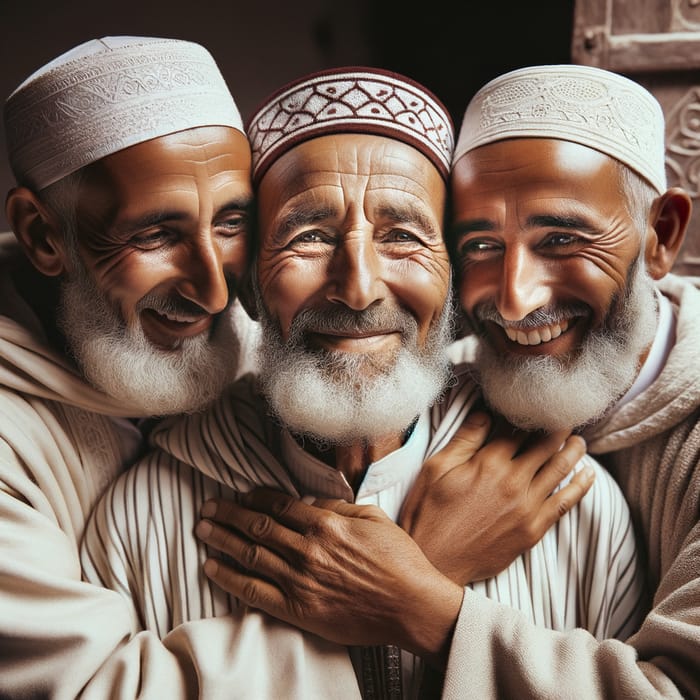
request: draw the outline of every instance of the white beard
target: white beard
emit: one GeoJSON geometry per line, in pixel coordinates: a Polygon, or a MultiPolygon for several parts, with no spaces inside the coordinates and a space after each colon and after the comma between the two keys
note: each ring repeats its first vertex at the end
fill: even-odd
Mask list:
{"type": "Polygon", "coordinates": [[[339,308],[321,312],[305,311],[295,317],[287,343],[282,340],[278,324],[271,319],[258,298],[262,330],[260,369],[263,390],[276,417],[292,432],[309,438],[321,446],[351,444],[359,441],[370,443],[387,436],[403,433],[421,413],[438,399],[451,375],[446,349],[453,334],[453,310],[451,297],[447,302],[439,320],[430,330],[424,348],[417,348],[417,322],[408,312],[383,306],[362,312],[354,312],[339,308]],[[312,329],[321,331],[332,328],[339,330],[359,327],[365,329],[400,327],[402,331],[402,346],[394,356],[377,360],[366,354],[312,350],[305,345],[305,332],[312,329]]]}
{"type": "Polygon", "coordinates": [[[656,300],[653,281],[646,271],[643,258],[639,258],[631,272],[626,295],[611,308],[603,328],[590,334],[575,357],[563,360],[547,356],[499,356],[484,337],[479,339],[475,360],[484,394],[490,406],[516,426],[524,429],[552,431],[563,428],[580,428],[599,419],[632,385],[638,373],[640,357],[652,342],[657,325],[656,300]]]}
{"type": "MultiPolygon", "coordinates": [[[[82,264],[78,263],[77,272],[63,282],[57,322],[67,340],[72,354],[87,380],[94,386],[113,398],[122,401],[133,416],[158,416],[200,410],[220,394],[235,376],[239,358],[240,346],[230,310],[219,315],[216,320],[213,333],[185,339],[177,349],[170,351],[160,350],[148,340],[138,320],[128,327],[112,308],[105,296],[97,287],[82,264]]],[[[168,302],[152,295],[139,301],[137,308],[164,308],[168,302]]]]}

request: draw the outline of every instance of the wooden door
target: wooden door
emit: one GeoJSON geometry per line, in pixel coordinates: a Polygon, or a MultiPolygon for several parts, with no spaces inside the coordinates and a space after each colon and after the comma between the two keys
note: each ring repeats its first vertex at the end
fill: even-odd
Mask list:
{"type": "Polygon", "coordinates": [[[649,89],[661,103],[666,119],[666,167],[669,186],[680,185],[693,197],[694,210],[687,238],[674,268],[676,273],[700,276],[700,0],[576,0],[572,44],[572,62],[605,68],[630,77],[649,89]]]}

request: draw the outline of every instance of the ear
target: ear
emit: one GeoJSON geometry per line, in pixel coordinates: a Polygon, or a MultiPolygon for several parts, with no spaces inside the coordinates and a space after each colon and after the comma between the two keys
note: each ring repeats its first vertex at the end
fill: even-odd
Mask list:
{"type": "Polygon", "coordinates": [[[6,215],[15,235],[27,256],[39,271],[48,276],[59,276],[65,269],[65,259],[62,233],[59,224],[34,192],[25,187],[17,187],[10,191],[6,200],[6,215]]]}
{"type": "Polygon", "coordinates": [[[692,211],[692,203],[690,197],[682,188],[675,187],[668,190],[659,198],[655,202],[652,208],[650,225],[653,230],[648,232],[645,253],[646,266],[649,273],[654,279],[660,279],[671,270],[682,245],[690,219],[692,211]]]}

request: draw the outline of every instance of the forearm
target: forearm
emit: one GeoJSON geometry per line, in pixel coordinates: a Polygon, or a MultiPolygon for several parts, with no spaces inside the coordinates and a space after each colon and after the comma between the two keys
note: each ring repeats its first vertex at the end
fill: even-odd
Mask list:
{"type": "MultiPolygon", "coordinates": [[[[585,700],[610,700],[614,698],[700,698],[700,686],[683,685],[684,696],[672,677],[665,672],[666,662],[662,659],[641,660],[633,638],[628,644],[617,640],[598,641],[583,629],[560,632],[540,628],[526,620],[522,614],[467,589],[451,646],[444,687],[443,699],[470,697],[514,697],[537,700],[543,697],[564,697],[585,700]]],[[[688,679],[696,664],[682,672],[688,679]]]]}
{"type": "Polygon", "coordinates": [[[239,689],[242,695],[268,700],[276,700],[290,689],[298,697],[336,697],[357,700],[359,696],[354,672],[345,649],[252,612],[187,622],[160,639],[155,632],[135,630],[129,602],[122,594],[82,581],[75,544],[47,518],[14,497],[0,491],[0,516],[3,537],[0,546],[0,697],[46,697],[69,700],[77,698],[131,700],[135,698],[185,700],[197,697],[225,697],[239,689]],[[250,673],[253,659],[255,673],[250,673]]]}
{"type": "Polygon", "coordinates": [[[446,667],[454,632],[461,607],[464,589],[450,581],[436,581],[434,585],[424,578],[426,584],[407,608],[405,612],[397,617],[395,625],[399,629],[404,628],[405,638],[395,638],[392,642],[422,658],[435,668],[442,669],[446,667]]]}

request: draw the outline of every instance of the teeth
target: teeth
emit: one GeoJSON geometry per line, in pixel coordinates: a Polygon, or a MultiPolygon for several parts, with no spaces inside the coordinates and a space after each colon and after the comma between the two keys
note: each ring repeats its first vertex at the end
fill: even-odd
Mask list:
{"type": "Polygon", "coordinates": [[[509,327],[504,327],[504,331],[510,340],[524,346],[533,346],[548,342],[558,337],[569,328],[569,321],[565,320],[558,323],[537,329],[530,330],[526,331],[509,327]]]}
{"type": "Polygon", "coordinates": [[[160,313],[160,315],[171,321],[182,323],[193,322],[197,320],[197,318],[190,315],[181,314],[165,313],[160,313]]]}

